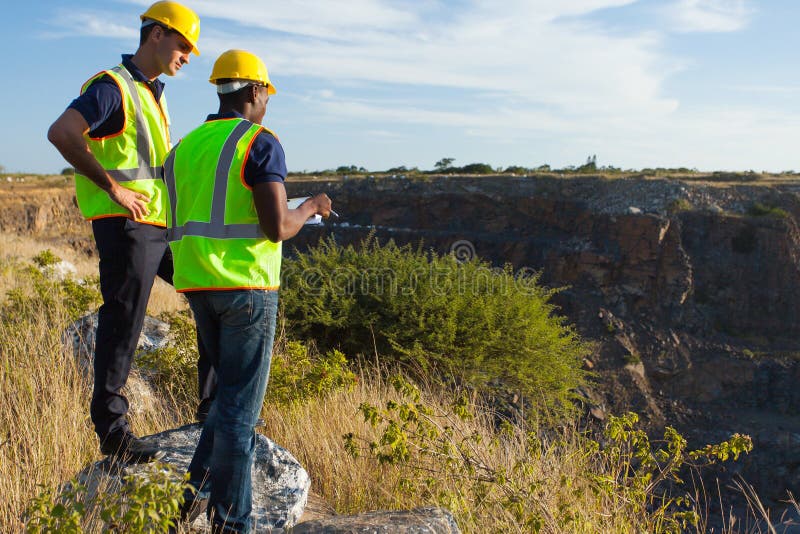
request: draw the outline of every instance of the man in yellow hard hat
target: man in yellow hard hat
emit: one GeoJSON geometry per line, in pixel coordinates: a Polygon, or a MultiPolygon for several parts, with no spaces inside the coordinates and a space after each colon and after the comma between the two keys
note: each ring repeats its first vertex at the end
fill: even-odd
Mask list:
{"type": "Polygon", "coordinates": [[[134,55],[123,55],[121,63],[90,78],[83,86],[80,95],[50,127],[47,137],[76,170],[76,196],[82,215],[91,222],[99,256],[100,289],[104,300],[98,314],[91,414],[102,452],[129,461],[148,461],[164,454],[145,444],[131,432],[126,416],[129,405],[121,390],[126,382],[142,326],[149,295],[156,275],[172,283],[172,261],[166,238],[166,195],[159,171],[170,148],[169,117],[159,74],[173,76],[188,62],[191,53],[198,54],[199,19],[194,11],[177,2],[159,1],[150,6],[141,16],[140,44],[134,55]]]}
{"type": "MultiPolygon", "coordinates": [[[[208,116],[207,121],[184,137],[168,156],[163,168],[169,199],[167,221],[175,265],[174,286],[186,294],[197,323],[199,341],[204,347],[218,373],[217,393],[189,468],[190,482],[203,494],[210,493],[207,509],[215,532],[250,532],[252,497],[251,469],[256,439],[254,428],[260,412],[267,385],[275,326],[280,280],[281,242],[294,236],[312,215],[329,216],[332,202],[324,193],[310,198],[295,209],[288,209],[284,181],[287,172],[283,148],[275,135],[261,125],[270,96],[276,92],[262,59],[245,50],[228,50],[215,61],[210,80],[216,87],[220,103],[218,113],[208,116]]],[[[183,515],[191,515],[189,503],[183,515]]]]}

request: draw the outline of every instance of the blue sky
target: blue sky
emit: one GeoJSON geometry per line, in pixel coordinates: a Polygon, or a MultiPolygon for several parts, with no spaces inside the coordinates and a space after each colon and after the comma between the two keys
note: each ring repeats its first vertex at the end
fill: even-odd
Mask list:
{"type": "MultiPolygon", "coordinates": [[[[362,0],[324,1],[186,0],[201,15],[200,51],[175,78],[166,78],[173,138],[180,138],[217,108],[216,95],[207,80],[215,57],[228,48],[246,48],[263,57],[279,93],[271,99],[264,123],[280,135],[291,171],[312,171],[352,164],[376,171],[402,165],[431,169],[442,157],[453,157],[457,166],[479,161],[496,166],[578,165],[595,153],[599,164],[629,168],[686,166],[706,170],[800,170],[800,31],[800,3],[795,0],[362,0]]],[[[67,164],[46,140],[46,129],[77,93],[83,81],[137,48],[139,16],[151,1],[122,0],[36,1],[15,3],[12,15],[0,19],[0,42],[5,83],[0,86],[4,104],[0,163],[7,171],[58,172],[67,164]]]]}

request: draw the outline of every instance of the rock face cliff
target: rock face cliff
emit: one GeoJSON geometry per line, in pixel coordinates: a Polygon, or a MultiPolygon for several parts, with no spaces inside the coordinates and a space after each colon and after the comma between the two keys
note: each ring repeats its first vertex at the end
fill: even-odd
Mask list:
{"type": "MultiPolygon", "coordinates": [[[[726,181],[683,179],[564,177],[446,177],[318,180],[300,179],[287,182],[288,196],[303,196],[308,192],[327,191],[342,218],[326,222],[325,227],[307,227],[284,248],[304,248],[331,234],[342,244],[359,243],[367,234],[468,257],[474,254],[497,265],[509,263],[516,269],[541,271],[544,283],[562,289],[555,301],[584,337],[597,341],[597,350],[585,365],[598,375],[595,385],[585,395],[594,418],[631,409],[640,412],[654,430],[670,423],[699,445],[735,432],[751,433],[757,449],[739,465],[765,498],[783,499],[786,489],[800,493],[800,346],[800,181],[729,175],[726,181]]],[[[69,239],[77,249],[90,253],[93,247],[87,225],[79,220],[69,187],[44,190],[0,190],[0,229],[69,239]]]]}

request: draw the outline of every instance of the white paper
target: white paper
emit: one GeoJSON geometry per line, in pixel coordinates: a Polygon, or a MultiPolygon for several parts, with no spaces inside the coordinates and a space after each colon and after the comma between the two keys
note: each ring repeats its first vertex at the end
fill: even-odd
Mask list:
{"type": "MultiPolygon", "coordinates": [[[[288,199],[288,209],[295,209],[301,205],[305,201],[311,197],[297,197],[288,199]]],[[[322,216],[318,214],[315,214],[306,221],[304,225],[323,225],[322,216]]]]}

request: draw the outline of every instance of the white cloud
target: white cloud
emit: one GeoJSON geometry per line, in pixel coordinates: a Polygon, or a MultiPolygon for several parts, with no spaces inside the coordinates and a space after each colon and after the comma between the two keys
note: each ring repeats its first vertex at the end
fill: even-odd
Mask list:
{"type": "Polygon", "coordinates": [[[665,9],[665,15],[671,22],[674,30],[682,32],[730,32],[739,30],[746,26],[754,11],[747,0],[678,0],[665,9]]]}
{"type": "Polygon", "coordinates": [[[511,0],[499,8],[495,2],[475,1],[458,10],[432,2],[414,3],[391,3],[374,0],[359,0],[359,16],[353,20],[331,9],[308,17],[309,5],[292,2],[266,7],[261,2],[239,1],[220,5],[215,2],[200,2],[195,5],[204,21],[209,17],[224,18],[229,23],[205,22],[204,30],[213,24],[213,29],[201,37],[202,49],[214,55],[228,48],[245,46],[263,56],[274,75],[315,77],[339,84],[370,83],[411,86],[434,86],[501,95],[530,105],[561,106],[569,113],[612,113],[623,109],[662,113],[673,111],[677,103],[660,95],[661,81],[678,67],[659,55],[660,38],[656,34],[641,33],[623,37],[607,35],[593,25],[559,21],[564,17],[627,4],[633,0],[571,0],[562,2],[511,0]]]}
{"type": "Polygon", "coordinates": [[[53,29],[44,31],[41,35],[46,38],[56,39],[60,38],[73,37],[77,35],[95,37],[125,39],[138,38],[139,31],[137,22],[128,25],[119,23],[119,17],[111,13],[104,11],[58,8],[51,22],[53,29]]]}
{"type": "MultiPolygon", "coordinates": [[[[589,148],[614,165],[643,166],[681,164],[709,168],[756,167],[790,147],[774,142],[757,156],[750,142],[754,137],[788,139],[796,119],[775,113],[772,124],[765,125],[766,110],[730,111],[722,110],[682,111],[678,100],[664,93],[664,81],[681,69],[684,59],[670,58],[664,51],[665,33],[643,31],[612,34],[604,30],[599,20],[589,17],[594,11],[632,4],[637,0],[508,0],[500,4],[492,0],[468,0],[455,6],[439,0],[356,0],[339,4],[306,0],[268,4],[260,0],[192,1],[201,18],[200,61],[188,68],[210,69],[210,62],[227,48],[248,48],[264,58],[282,98],[300,98],[314,120],[345,124],[361,122],[373,138],[391,138],[392,125],[449,127],[463,135],[474,135],[494,142],[536,140],[548,135],[562,139],[566,151],[582,155],[589,148]],[[732,154],[729,165],[721,154],[732,154]],[[291,76],[293,85],[282,83],[291,76]]],[[[674,0],[659,12],[679,31],[734,31],[746,25],[753,11],[745,0],[674,0]]],[[[99,35],[104,22],[79,25],[69,19],[69,30],[99,35]]],[[[134,18],[129,29],[105,30],[104,35],[136,32],[138,19],[134,18]]],[[[98,21],[120,21],[119,16],[91,19],[73,9],[75,16],[98,21]]],[[[139,6],[147,6],[151,0],[127,0],[139,6]]]]}
{"type": "MultiPolygon", "coordinates": [[[[260,0],[215,1],[196,0],[191,4],[201,17],[201,63],[191,66],[209,68],[211,59],[228,48],[247,48],[264,58],[282,97],[291,96],[283,89],[282,78],[293,77],[324,87],[315,94],[322,112],[331,117],[347,116],[458,127],[466,131],[491,131],[497,139],[510,129],[516,132],[554,130],[565,133],[585,130],[590,124],[635,129],[641,117],[664,117],[678,109],[678,102],[661,94],[662,81],[680,67],[660,53],[661,35],[644,32],[615,35],[605,32],[594,20],[585,23],[579,18],[599,10],[631,4],[637,0],[508,0],[500,6],[493,0],[472,0],[455,5],[437,0],[353,0],[342,4],[305,0],[267,4],[260,0]],[[385,94],[418,92],[425,95],[427,88],[444,97],[408,98],[400,106],[388,101],[385,94]],[[355,100],[344,97],[353,86],[368,86],[370,96],[355,100]]],[[[150,0],[127,0],[144,9],[150,0]]],[[[138,21],[135,17],[130,26],[135,30],[138,21]]]]}

